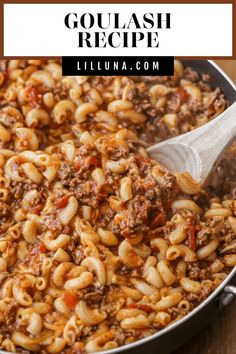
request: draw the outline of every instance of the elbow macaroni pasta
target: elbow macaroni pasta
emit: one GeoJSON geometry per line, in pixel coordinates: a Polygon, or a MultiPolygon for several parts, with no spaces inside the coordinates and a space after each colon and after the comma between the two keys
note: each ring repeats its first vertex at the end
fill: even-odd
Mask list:
{"type": "MultiPolygon", "coordinates": [[[[148,156],[145,147],[153,143],[191,130],[213,118],[227,106],[220,91],[211,89],[206,79],[175,60],[175,76],[167,78],[157,77],[72,77],[62,78],[60,61],[36,60],[14,60],[0,61],[0,157],[0,269],[1,273],[0,296],[0,349],[13,352],[78,353],[92,353],[114,348],[154,333],[187,314],[214,290],[236,264],[236,192],[225,183],[221,193],[217,193],[219,177],[213,177],[210,191],[201,187],[186,173],[172,173],[148,156]]],[[[231,160],[235,154],[234,145],[228,152],[231,160]]]]}

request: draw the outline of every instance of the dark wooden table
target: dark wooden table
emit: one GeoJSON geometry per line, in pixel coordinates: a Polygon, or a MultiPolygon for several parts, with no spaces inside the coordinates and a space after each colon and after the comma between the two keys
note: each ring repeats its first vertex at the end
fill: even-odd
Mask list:
{"type": "MultiPolygon", "coordinates": [[[[207,327],[200,332],[200,334],[195,337],[178,350],[172,354],[236,354],[236,300],[228,305],[220,315],[216,317],[214,321],[207,327]]],[[[217,64],[221,66],[236,83],[236,60],[216,60],[217,64]]]]}
{"type": "Polygon", "coordinates": [[[230,76],[232,80],[236,83],[236,60],[215,60],[218,65],[221,66],[224,71],[230,76]]]}
{"type": "Polygon", "coordinates": [[[172,354],[236,354],[236,298],[223,310],[221,314],[215,318],[211,324],[204,329],[195,337],[179,349],[172,354]]]}

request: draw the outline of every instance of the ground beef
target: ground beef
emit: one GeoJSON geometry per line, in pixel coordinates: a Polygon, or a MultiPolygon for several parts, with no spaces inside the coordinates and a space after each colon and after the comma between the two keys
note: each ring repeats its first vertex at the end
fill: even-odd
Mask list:
{"type": "Polygon", "coordinates": [[[198,246],[203,246],[207,245],[210,241],[211,239],[212,233],[210,228],[206,227],[207,228],[203,228],[197,233],[196,238],[197,247],[198,246]]]}
{"type": "Polygon", "coordinates": [[[122,158],[127,158],[128,156],[129,150],[127,148],[120,146],[117,148],[118,147],[109,146],[106,150],[106,152],[110,159],[114,160],[114,161],[118,160],[122,158]]]}
{"type": "Polygon", "coordinates": [[[6,107],[6,109],[4,107],[0,112],[0,123],[2,123],[4,127],[10,128],[15,124],[18,122],[22,122],[23,120],[22,116],[19,114],[14,116],[7,113],[7,108],[9,107],[6,107]]]}
{"type": "Polygon", "coordinates": [[[13,325],[16,319],[16,315],[17,309],[18,307],[16,302],[14,301],[13,301],[8,304],[4,313],[5,318],[5,322],[7,326],[9,326],[13,325]]]}
{"type": "Polygon", "coordinates": [[[192,82],[195,82],[199,80],[199,74],[193,69],[189,67],[187,67],[184,72],[184,78],[192,82]]]}
{"type": "Polygon", "coordinates": [[[100,201],[107,195],[106,192],[102,192],[101,187],[91,180],[83,182],[80,182],[78,178],[75,178],[70,181],[69,185],[69,189],[72,193],[82,204],[92,206],[93,208],[97,208],[100,201]]]}
{"type": "Polygon", "coordinates": [[[60,353],[63,354],[85,354],[86,352],[84,347],[84,343],[80,342],[75,342],[72,347],[69,348],[62,352],[60,353]]]}
{"type": "Polygon", "coordinates": [[[202,104],[202,102],[201,101],[193,100],[189,100],[188,105],[188,107],[192,113],[197,113],[203,109],[202,104]]]}
{"type": "Polygon", "coordinates": [[[221,93],[216,100],[214,102],[214,106],[215,110],[223,109],[221,108],[223,107],[224,109],[225,105],[225,100],[223,95],[221,93]]]}
{"type": "MultiPolygon", "coordinates": [[[[133,203],[130,203],[129,209],[128,210],[128,214],[130,217],[130,226],[133,224],[135,224],[133,220],[133,214],[134,214],[136,219],[136,223],[146,223],[147,220],[152,206],[151,202],[147,200],[146,199],[144,196],[135,196],[133,199],[133,203]]],[[[129,227],[129,222],[128,225],[129,227]]]]}
{"type": "Polygon", "coordinates": [[[147,192],[152,193],[149,195],[157,196],[155,195],[160,195],[160,191],[158,186],[157,188],[157,184],[153,177],[150,175],[149,175],[143,179],[135,177],[134,182],[133,181],[134,194],[141,194],[147,192]]]}
{"type": "Polygon", "coordinates": [[[42,223],[41,223],[44,230],[46,231],[48,230],[54,233],[54,235],[56,235],[60,232],[62,231],[63,227],[61,223],[59,221],[55,214],[49,214],[45,215],[42,215],[42,223]]]}
{"type": "Polygon", "coordinates": [[[72,169],[71,165],[65,162],[63,162],[60,167],[58,171],[58,175],[60,179],[64,186],[68,186],[70,182],[74,175],[74,171],[72,169]]]}
{"type": "MultiPolygon", "coordinates": [[[[132,234],[136,231],[143,231],[148,229],[149,228],[145,226],[146,221],[147,223],[149,213],[151,209],[151,202],[147,200],[144,196],[140,196],[138,195],[133,198],[133,200],[129,203],[127,211],[126,209],[123,214],[119,223],[119,227],[123,236],[128,236],[132,234]]],[[[111,224],[117,224],[117,220],[119,220],[119,215],[118,218],[114,218],[114,219],[111,224]]],[[[113,229],[113,227],[110,228],[113,229]]]]}
{"type": "Polygon", "coordinates": [[[3,218],[10,214],[10,209],[8,205],[4,202],[0,201],[0,218],[3,218]]]}
{"type": "Polygon", "coordinates": [[[10,188],[11,195],[15,198],[13,199],[22,199],[25,193],[27,193],[27,192],[38,188],[38,185],[34,183],[29,179],[25,179],[24,182],[19,182],[11,181],[10,188]]]}
{"type": "Polygon", "coordinates": [[[210,275],[210,274],[206,267],[202,267],[199,263],[200,262],[194,262],[190,263],[187,263],[187,272],[190,279],[195,280],[208,279],[210,275]]]}
{"type": "Polygon", "coordinates": [[[67,98],[68,96],[68,88],[64,87],[66,86],[61,83],[62,82],[57,82],[54,87],[53,90],[53,94],[59,96],[58,98],[61,99],[67,98]]]}
{"type": "Polygon", "coordinates": [[[102,302],[103,298],[103,295],[100,293],[95,292],[91,292],[86,294],[85,294],[83,298],[88,304],[89,305],[97,304],[102,302]]]}
{"type": "Polygon", "coordinates": [[[205,78],[204,77],[202,81],[201,79],[198,83],[198,87],[204,92],[211,92],[211,90],[210,86],[208,82],[207,83],[205,78]]]}
{"type": "Polygon", "coordinates": [[[124,343],[126,337],[124,333],[122,332],[120,328],[117,328],[116,334],[113,340],[120,346],[121,345],[124,343]]]}

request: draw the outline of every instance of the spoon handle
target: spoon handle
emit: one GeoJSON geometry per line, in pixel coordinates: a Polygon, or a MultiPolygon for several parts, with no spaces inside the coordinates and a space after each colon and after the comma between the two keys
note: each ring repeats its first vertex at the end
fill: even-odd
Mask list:
{"type": "Polygon", "coordinates": [[[229,108],[219,115],[219,116],[203,126],[191,132],[178,137],[178,141],[191,146],[198,154],[201,160],[202,168],[202,179],[206,178],[213,169],[217,166],[222,155],[226,149],[235,138],[236,136],[236,101],[229,108]]]}
{"type": "Polygon", "coordinates": [[[219,129],[220,130],[225,129],[225,131],[226,135],[229,140],[229,144],[236,136],[236,102],[234,102],[228,109],[223,112],[216,118],[209,123],[213,127],[215,127],[215,133],[217,133],[219,129]]]}
{"type": "MultiPolygon", "coordinates": [[[[196,144],[196,137],[197,139],[201,138],[201,142],[199,142],[199,146],[197,150],[199,151],[208,147],[212,147],[212,145],[216,145],[216,146],[220,145],[220,148],[225,148],[222,146],[222,142],[228,146],[236,136],[236,102],[234,102],[229,108],[220,114],[220,115],[201,127],[200,127],[192,132],[185,134],[184,140],[183,142],[187,143],[191,142],[196,144]],[[219,140],[221,140],[221,144],[219,144],[219,140]]],[[[179,141],[182,141],[181,136],[179,136],[179,141]]]]}

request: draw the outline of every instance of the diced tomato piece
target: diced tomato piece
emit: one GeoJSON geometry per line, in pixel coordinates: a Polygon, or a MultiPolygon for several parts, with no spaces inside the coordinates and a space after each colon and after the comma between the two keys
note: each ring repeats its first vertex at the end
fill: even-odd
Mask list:
{"type": "Polygon", "coordinates": [[[108,195],[109,194],[105,191],[101,191],[98,193],[98,197],[101,198],[106,198],[108,195]]]}
{"type": "Polygon", "coordinates": [[[99,214],[99,210],[98,209],[94,209],[92,212],[92,220],[95,221],[98,219],[99,214]]]}
{"type": "Polygon", "coordinates": [[[70,196],[70,194],[67,194],[60,198],[55,201],[55,206],[59,208],[65,208],[67,206],[70,196]]]}
{"type": "Polygon", "coordinates": [[[131,303],[133,304],[128,304],[127,307],[129,309],[138,309],[142,311],[147,313],[148,314],[152,312],[153,312],[153,310],[149,305],[143,304],[139,304],[131,303]]]}
{"type": "Polygon", "coordinates": [[[31,209],[32,213],[39,215],[41,210],[43,209],[43,204],[38,204],[38,205],[34,207],[31,209]]]}
{"type": "Polygon", "coordinates": [[[72,347],[68,347],[70,348],[66,350],[65,353],[66,354],[76,353],[77,354],[86,354],[85,348],[85,344],[80,341],[81,342],[75,342],[72,347]]]}
{"type": "Polygon", "coordinates": [[[73,232],[73,228],[69,225],[65,225],[63,229],[63,234],[67,234],[68,235],[72,233],[73,232]]]}
{"type": "Polygon", "coordinates": [[[153,311],[152,307],[149,306],[145,304],[140,304],[138,305],[138,309],[140,309],[142,311],[146,312],[148,314],[152,312],[153,312],[153,311]]]}
{"type": "Polygon", "coordinates": [[[85,162],[85,166],[88,167],[93,166],[91,165],[96,166],[97,166],[99,161],[93,156],[89,156],[91,157],[86,158],[85,162]]]}
{"type": "Polygon", "coordinates": [[[187,100],[188,96],[187,92],[181,87],[179,87],[177,91],[179,96],[179,99],[181,103],[185,102],[187,100]]]}
{"type": "Polygon", "coordinates": [[[138,305],[134,303],[130,303],[132,304],[128,304],[127,307],[129,309],[137,309],[138,305]]]}
{"type": "Polygon", "coordinates": [[[160,213],[154,217],[154,218],[151,223],[151,226],[154,227],[159,227],[165,225],[166,219],[165,213],[163,212],[160,213]]]}
{"type": "Polygon", "coordinates": [[[80,161],[76,161],[75,160],[74,165],[75,170],[79,171],[81,169],[82,165],[80,161]]]}
{"type": "Polygon", "coordinates": [[[152,252],[154,255],[158,253],[159,251],[158,247],[154,246],[151,247],[152,252]]]}
{"type": "Polygon", "coordinates": [[[63,301],[65,302],[66,306],[70,308],[74,308],[76,304],[78,299],[77,298],[76,294],[68,292],[65,292],[62,297],[63,301]]]}
{"type": "Polygon", "coordinates": [[[42,243],[40,243],[38,248],[39,248],[40,253],[46,253],[47,251],[47,250],[46,246],[42,243]]]}
{"type": "Polygon", "coordinates": [[[202,229],[201,225],[197,225],[196,224],[195,229],[197,232],[201,230],[202,229]]]}
{"type": "Polygon", "coordinates": [[[195,251],[196,247],[196,228],[194,226],[190,226],[188,229],[187,234],[188,234],[188,238],[189,248],[194,251],[195,251]]]}
{"type": "Polygon", "coordinates": [[[136,161],[139,168],[141,168],[144,166],[142,165],[149,164],[152,162],[152,161],[153,160],[147,157],[138,156],[137,158],[136,156],[136,161]]]}
{"type": "Polygon", "coordinates": [[[38,94],[44,94],[45,92],[45,87],[42,85],[40,84],[36,86],[36,90],[38,94]]]}

